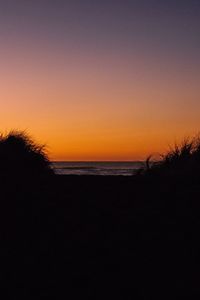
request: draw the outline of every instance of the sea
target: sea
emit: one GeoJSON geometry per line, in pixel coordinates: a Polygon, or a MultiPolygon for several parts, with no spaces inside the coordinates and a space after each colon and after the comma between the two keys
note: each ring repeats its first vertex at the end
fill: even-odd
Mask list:
{"type": "Polygon", "coordinates": [[[142,161],[122,162],[107,162],[109,161],[103,162],[74,162],[62,161],[64,162],[58,161],[60,162],[52,162],[52,165],[54,170],[56,174],[61,175],[91,175],[112,176],[120,176],[118,175],[127,176],[131,176],[135,174],[138,170],[144,167],[144,162],[142,161]]]}

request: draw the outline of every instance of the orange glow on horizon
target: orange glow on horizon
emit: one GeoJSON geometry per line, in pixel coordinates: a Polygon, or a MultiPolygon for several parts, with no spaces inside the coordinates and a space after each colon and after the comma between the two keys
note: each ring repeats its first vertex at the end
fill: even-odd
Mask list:
{"type": "Polygon", "coordinates": [[[167,149],[168,145],[186,136],[195,134],[200,129],[200,122],[199,118],[200,104],[199,100],[200,92],[199,82],[200,74],[199,69],[195,68],[189,75],[187,71],[187,66],[181,68],[170,66],[167,61],[158,60],[156,63],[153,58],[141,53],[132,55],[122,54],[120,58],[116,55],[99,53],[89,57],[86,53],[68,53],[65,57],[61,56],[59,51],[47,55],[45,46],[40,53],[38,49],[30,49],[26,52],[18,50],[14,51],[10,48],[10,53],[6,53],[6,58],[2,64],[0,72],[1,87],[0,91],[1,107],[1,131],[8,131],[12,129],[26,130],[38,141],[48,145],[50,160],[88,161],[95,160],[110,161],[121,160],[142,160],[152,153],[161,153],[167,149]]]}

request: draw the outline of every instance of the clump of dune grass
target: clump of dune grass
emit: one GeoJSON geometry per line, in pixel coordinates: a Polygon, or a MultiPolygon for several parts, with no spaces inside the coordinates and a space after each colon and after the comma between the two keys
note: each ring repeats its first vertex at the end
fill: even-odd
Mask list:
{"type": "Polygon", "coordinates": [[[23,177],[30,176],[34,177],[48,175],[53,173],[50,162],[47,155],[46,149],[44,145],[37,144],[26,132],[22,131],[12,131],[7,134],[0,134],[0,176],[15,175],[17,178],[23,176],[23,177]]]}
{"type": "Polygon", "coordinates": [[[146,170],[143,172],[146,174],[152,174],[172,176],[179,176],[177,177],[184,176],[193,176],[200,175],[200,137],[199,135],[192,138],[185,138],[180,144],[176,144],[170,148],[168,152],[164,154],[160,155],[160,161],[150,163],[151,156],[148,157],[146,163],[146,170]]]}

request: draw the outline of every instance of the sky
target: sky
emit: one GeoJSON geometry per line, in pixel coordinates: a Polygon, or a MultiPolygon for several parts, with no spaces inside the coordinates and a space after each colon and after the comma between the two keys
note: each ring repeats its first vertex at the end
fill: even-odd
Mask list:
{"type": "Polygon", "coordinates": [[[7,132],[12,129],[25,130],[37,141],[46,144],[50,159],[75,161],[94,160],[144,160],[150,153],[155,155],[166,151],[168,146],[187,136],[197,134],[200,129],[200,0],[103,0],[99,1],[91,0],[0,0],[0,132],[7,132]]]}

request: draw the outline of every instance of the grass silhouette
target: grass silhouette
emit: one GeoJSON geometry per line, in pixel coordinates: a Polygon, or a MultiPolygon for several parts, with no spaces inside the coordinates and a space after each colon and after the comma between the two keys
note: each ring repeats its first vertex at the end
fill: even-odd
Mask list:
{"type": "Polygon", "coordinates": [[[155,175],[163,177],[167,176],[168,178],[175,179],[180,179],[180,178],[184,179],[193,178],[193,179],[198,177],[200,173],[200,139],[199,134],[193,138],[187,138],[183,140],[180,144],[176,144],[172,147],[170,147],[169,151],[165,154],[161,154],[161,158],[159,161],[150,163],[151,156],[148,157],[146,163],[146,170],[142,173],[151,176],[155,175]]]}
{"type": "Polygon", "coordinates": [[[10,176],[16,176],[16,180],[20,177],[41,177],[53,174],[53,171],[51,167],[51,164],[46,153],[45,146],[36,143],[31,139],[29,135],[22,131],[12,131],[7,134],[0,136],[0,176],[10,176]]]}

